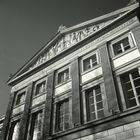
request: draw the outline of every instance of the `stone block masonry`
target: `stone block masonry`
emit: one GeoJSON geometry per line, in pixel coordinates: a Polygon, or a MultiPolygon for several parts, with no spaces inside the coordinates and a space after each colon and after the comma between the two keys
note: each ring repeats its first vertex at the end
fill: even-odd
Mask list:
{"type": "Polygon", "coordinates": [[[135,121],[135,122],[123,125],[124,126],[120,126],[110,129],[97,133],[83,137],[82,137],[74,140],[140,140],[140,121],[135,121]]]}

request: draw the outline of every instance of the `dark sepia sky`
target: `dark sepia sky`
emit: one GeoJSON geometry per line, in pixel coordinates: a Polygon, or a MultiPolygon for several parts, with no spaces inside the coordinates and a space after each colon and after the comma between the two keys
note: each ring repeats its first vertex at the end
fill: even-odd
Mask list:
{"type": "Polygon", "coordinates": [[[8,104],[10,89],[6,83],[10,74],[10,73],[14,73],[41,48],[45,44],[46,44],[57,31],[59,26],[62,24],[68,27],[72,26],[79,23],[92,19],[96,17],[112,11],[126,6],[129,0],[0,0],[0,115],[4,114],[8,104]]]}

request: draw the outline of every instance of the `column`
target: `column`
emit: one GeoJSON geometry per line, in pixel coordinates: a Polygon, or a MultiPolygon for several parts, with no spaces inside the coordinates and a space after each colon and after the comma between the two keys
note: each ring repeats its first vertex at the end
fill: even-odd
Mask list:
{"type": "Polygon", "coordinates": [[[53,72],[49,74],[47,78],[47,93],[45,107],[44,119],[43,128],[43,139],[46,140],[47,140],[47,138],[51,135],[52,131],[53,119],[52,115],[53,117],[53,112],[52,108],[54,107],[52,107],[53,103],[53,99],[54,85],[54,72],[53,72]]]}
{"type": "Polygon", "coordinates": [[[71,64],[71,70],[72,86],[72,119],[74,126],[75,127],[80,125],[81,123],[80,107],[80,76],[79,69],[78,58],[74,60],[73,60],[71,64]]]}
{"type": "Polygon", "coordinates": [[[112,71],[110,60],[109,55],[107,48],[107,44],[105,42],[105,45],[104,43],[100,49],[101,65],[102,63],[103,74],[105,89],[106,94],[108,103],[109,112],[111,113],[115,113],[119,112],[119,109],[117,99],[115,87],[114,82],[112,71]]]}
{"type": "Polygon", "coordinates": [[[27,87],[27,91],[26,95],[25,104],[24,111],[21,118],[19,132],[19,140],[25,140],[26,138],[28,126],[29,116],[31,103],[32,97],[32,93],[33,83],[29,84],[29,86],[27,87]]]}

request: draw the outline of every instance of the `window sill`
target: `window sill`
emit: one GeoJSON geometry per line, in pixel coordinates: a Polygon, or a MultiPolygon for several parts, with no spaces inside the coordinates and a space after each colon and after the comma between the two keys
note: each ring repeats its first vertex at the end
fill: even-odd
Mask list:
{"type": "Polygon", "coordinates": [[[137,47],[133,46],[135,47],[133,47],[126,51],[113,57],[112,56],[112,60],[118,59],[119,58],[133,51],[137,49],[137,47]]]}
{"type": "Polygon", "coordinates": [[[71,78],[69,79],[68,80],[56,85],[55,88],[57,88],[70,82],[71,81],[73,80],[71,78]]]}
{"type": "Polygon", "coordinates": [[[97,64],[96,66],[91,68],[87,70],[82,72],[81,75],[85,75],[86,73],[90,73],[89,72],[94,70],[102,66],[100,65],[102,64],[97,64]]]}
{"type": "Polygon", "coordinates": [[[25,104],[25,101],[19,104],[14,106],[13,109],[17,108],[25,104]]]}
{"type": "Polygon", "coordinates": [[[33,99],[37,98],[43,95],[44,94],[46,94],[46,91],[43,92],[33,96],[33,99]]]}

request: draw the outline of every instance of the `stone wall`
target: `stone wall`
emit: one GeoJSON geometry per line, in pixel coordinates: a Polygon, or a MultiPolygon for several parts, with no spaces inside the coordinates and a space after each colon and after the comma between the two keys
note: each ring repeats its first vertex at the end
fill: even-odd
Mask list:
{"type": "Polygon", "coordinates": [[[140,140],[140,121],[136,121],[136,122],[131,123],[121,126],[106,130],[107,131],[104,131],[90,135],[76,139],[74,140],[140,140]]]}

